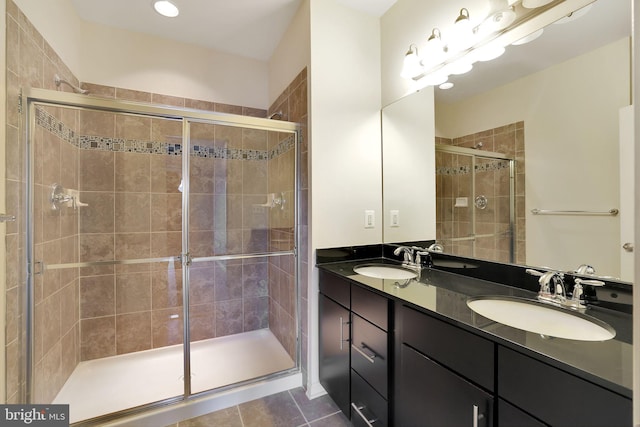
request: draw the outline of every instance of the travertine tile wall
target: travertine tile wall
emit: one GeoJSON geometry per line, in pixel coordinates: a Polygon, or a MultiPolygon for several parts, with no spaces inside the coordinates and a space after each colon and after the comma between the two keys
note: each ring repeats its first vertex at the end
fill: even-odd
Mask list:
{"type": "MultiPolygon", "coordinates": [[[[465,256],[471,256],[503,262],[509,262],[509,239],[503,236],[476,238],[474,255],[472,241],[464,241],[450,242],[447,238],[469,236],[472,232],[471,208],[454,207],[456,197],[468,197],[469,207],[473,204],[475,195],[485,195],[490,202],[485,209],[476,209],[476,234],[499,234],[508,229],[509,217],[508,211],[509,197],[509,170],[506,162],[477,159],[475,174],[476,184],[476,194],[472,195],[471,157],[439,152],[436,154],[437,214],[437,239],[443,239],[447,252],[465,256]]],[[[453,139],[445,138],[436,138],[436,143],[472,148],[482,143],[479,153],[484,150],[498,152],[516,160],[515,204],[516,210],[515,235],[516,235],[515,262],[524,264],[526,259],[525,247],[524,132],[524,122],[518,122],[453,139]]]]}
{"type": "MultiPolygon", "coordinates": [[[[271,258],[269,265],[269,321],[271,329],[292,357],[295,357],[295,348],[299,341],[301,354],[300,359],[304,382],[307,376],[307,350],[308,337],[307,314],[308,305],[307,282],[308,265],[307,261],[308,245],[308,194],[309,190],[308,169],[308,142],[307,71],[305,67],[269,108],[268,113],[282,112],[283,119],[301,124],[301,135],[298,147],[298,158],[299,170],[297,193],[299,208],[297,218],[294,218],[293,203],[285,204],[285,209],[271,215],[270,244],[272,249],[281,248],[284,244],[288,249],[294,246],[294,223],[297,223],[300,245],[297,249],[299,256],[297,290],[295,279],[295,258],[291,257],[271,258]],[[296,329],[296,301],[299,302],[300,315],[299,330],[296,329]]],[[[278,178],[270,182],[269,192],[285,191],[285,198],[292,201],[295,184],[290,177],[296,177],[290,172],[296,161],[291,151],[288,156],[269,163],[269,172],[276,171],[278,178]]]]}
{"type": "MultiPolygon", "coordinates": [[[[21,367],[24,356],[22,351],[26,336],[23,310],[26,285],[26,225],[23,220],[26,207],[26,195],[25,144],[21,137],[26,130],[18,109],[19,90],[24,87],[55,89],[54,74],[78,85],[77,79],[14,3],[6,0],[7,82],[6,175],[6,203],[11,213],[16,215],[18,221],[7,224],[6,249],[7,318],[6,341],[7,371],[6,391],[8,403],[24,402],[25,380],[21,367]]],[[[79,282],[77,268],[64,271],[52,270],[36,276],[34,293],[35,311],[34,320],[36,332],[34,336],[35,381],[36,387],[34,398],[38,401],[49,401],[57,392],[79,360],[79,328],[77,307],[79,282]]],[[[35,254],[47,264],[77,261],[77,211],[51,211],[48,204],[51,183],[60,183],[71,188],[77,188],[77,162],[78,150],[66,143],[63,136],[37,129],[35,150],[40,160],[34,166],[34,207],[39,219],[34,222],[35,254]]],[[[47,108],[50,114],[68,123],[71,129],[75,129],[77,115],[54,108],[47,108]]]]}

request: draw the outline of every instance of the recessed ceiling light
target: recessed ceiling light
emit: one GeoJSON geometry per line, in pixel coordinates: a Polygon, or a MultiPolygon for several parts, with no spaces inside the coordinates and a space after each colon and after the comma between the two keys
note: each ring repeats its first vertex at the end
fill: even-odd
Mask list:
{"type": "Polygon", "coordinates": [[[177,17],[179,14],[179,10],[177,6],[168,0],[158,0],[153,3],[153,6],[156,12],[166,17],[177,17]]]}
{"type": "Polygon", "coordinates": [[[451,82],[446,82],[439,85],[439,89],[446,90],[451,88],[455,85],[451,82]]]}

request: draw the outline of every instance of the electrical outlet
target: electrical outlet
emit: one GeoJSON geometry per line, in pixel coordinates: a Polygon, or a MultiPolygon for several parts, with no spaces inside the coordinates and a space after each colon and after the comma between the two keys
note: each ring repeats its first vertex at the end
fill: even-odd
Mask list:
{"type": "Polygon", "coordinates": [[[400,225],[399,210],[391,210],[390,213],[390,226],[393,227],[399,227],[400,225]]]}
{"type": "Polygon", "coordinates": [[[375,226],[375,212],[372,210],[365,210],[364,215],[364,227],[367,228],[374,228],[375,226]]]}

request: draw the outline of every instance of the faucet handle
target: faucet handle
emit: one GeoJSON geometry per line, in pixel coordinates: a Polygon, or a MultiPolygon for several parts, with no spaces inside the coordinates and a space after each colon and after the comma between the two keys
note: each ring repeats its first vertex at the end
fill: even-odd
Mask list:
{"type": "Polygon", "coordinates": [[[428,247],[427,250],[429,252],[436,252],[440,253],[444,252],[444,248],[442,244],[438,243],[434,243],[428,247]]]}
{"type": "Polygon", "coordinates": [[[415,264],[419,266],[421,265],[422,261],[422,256],[429,256],[430,254],[430,252],[421,250],[419,250],[415,252],[415,264]]]}
{"type": "Polygon", "coordinates": [[[584,291],[583,285],[587,285],[599,287],[605,286],[605,283],[599,280],[587,279],[583,279],[576,277],[574,280],[575,284],[572,295],[571,300],[572,302],[577,303],[584,307],[584,301],[580,301],[584,291]]]}
{"type": "Polygon", "coordinates": [[[581,264],[575,271],[574,269],[574,273],[586,275],[591,275],[595,274],[595,269],[593,266],[586,264],[581,264]]]}

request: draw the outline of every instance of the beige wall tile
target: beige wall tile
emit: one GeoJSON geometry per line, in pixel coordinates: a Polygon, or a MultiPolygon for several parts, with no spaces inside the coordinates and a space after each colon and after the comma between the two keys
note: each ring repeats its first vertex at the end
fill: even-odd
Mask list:
{"type": "Polygon", "coordinates": [[[115,316],[110,316],[106,317],[94,318],[81,320],[81,360],[89,360],[116,355],[115,340],[115,316]]]}

